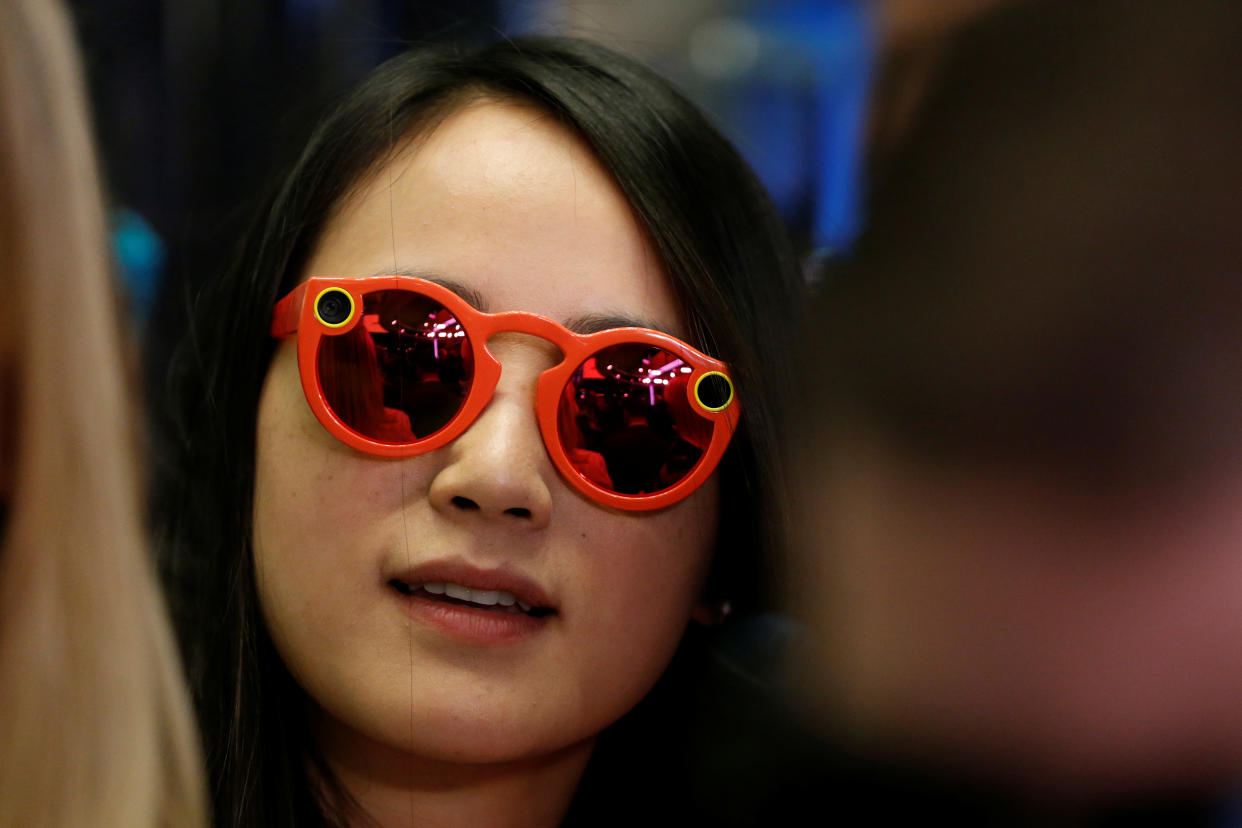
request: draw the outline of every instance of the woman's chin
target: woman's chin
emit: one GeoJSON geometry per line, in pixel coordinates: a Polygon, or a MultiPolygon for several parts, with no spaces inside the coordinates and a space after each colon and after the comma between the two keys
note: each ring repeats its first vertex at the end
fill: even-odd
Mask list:
{"type": "Polygon", "coordinates": [[[380,763],[397,767],[431,764],[493,766],[557,761],[559,757],[591,750],[595,733],[583,735],[550,731],[534,721],[517,719],[507,723],[498,715],[480,715],[468,710],[419,709],[413,716],[396,713],[382,717],[348,720],[338,718],[322,710],[317,718],[317,736],[326,756],[333,765],[361,763],[373,770],[380,763]]]}

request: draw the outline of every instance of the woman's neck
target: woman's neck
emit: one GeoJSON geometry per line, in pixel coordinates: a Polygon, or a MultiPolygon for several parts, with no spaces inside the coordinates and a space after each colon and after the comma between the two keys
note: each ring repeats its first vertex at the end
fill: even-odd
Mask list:
{"type": "Polygon", "coordinates": [[[489,763],[469,763],[425,758],[379,743],[335,723],[320,723],[318,734],[327,764],[343,788],[361,808],[362,814],[349,814],[351,827],[403,828],[407,826],[468,824],[485,828],[540,828],[561,824],[593,749],[594,739],[578,743],[556,752],[528,759],[489,763]]]}

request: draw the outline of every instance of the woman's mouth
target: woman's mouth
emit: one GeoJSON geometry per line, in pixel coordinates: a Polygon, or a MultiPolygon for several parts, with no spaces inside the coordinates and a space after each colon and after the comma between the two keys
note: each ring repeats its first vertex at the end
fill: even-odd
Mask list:
{"type": "Polygon", "coordinates": [[[554,613],[553,609],[526,603],[507,590],[483,590],[449,582],[409,583],[400,579],[394,578],[388,582],[390,587],[403,595],[453,605],[513,615],[526,615],[533,618],[542,618],[554,613]]]}
{"type": "Polygon", "coordinates": [[[515,644],[537,635],[560,615],[555,602],[536,580],[509,568],[481,568],[459,561],[434,561],[402,571],[388,571],[385,583],[387,589],[399,602],[407,617],[451,640],[472,645],[515,644]]]}

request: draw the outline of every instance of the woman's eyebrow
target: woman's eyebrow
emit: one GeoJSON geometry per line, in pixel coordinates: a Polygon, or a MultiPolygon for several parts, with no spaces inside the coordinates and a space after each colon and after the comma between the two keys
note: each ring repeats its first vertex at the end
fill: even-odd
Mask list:
{"type": "Polygon", "coordinates": [[[570,330],[580,334],[590,334],[612,329],[626,327],[634,327],[650,329],[673,335],[663,326],[651,319],[615,314],[585,314],[566,320],[563,325],[570,330]]]}
{"type": "Polygon", "coordinates": [[[477,310],[487,312],[487,304],[482,295],[474,289],[453,280],[429,271],[423,271],[406,269],[404,270],[388,270],[373,275],[398,275],[416,278],[435,283],[449,290],[477,310]]]}
{"type": "MultiPolygon", "coordinates": [[[[618,328],[629,327],[645,328],[675,336],[668,328],[649,318],[619,314],[582,314],[563,321],[564,327],[576,333],[585,335],[618,328]]],[[[436,283],[451,291],[477,310],[487,312],[487,304],[482,294],[472,288],[433,272],[408,269],[390,271],[374,275],[398,275],[417,278],[436,283]]]]}

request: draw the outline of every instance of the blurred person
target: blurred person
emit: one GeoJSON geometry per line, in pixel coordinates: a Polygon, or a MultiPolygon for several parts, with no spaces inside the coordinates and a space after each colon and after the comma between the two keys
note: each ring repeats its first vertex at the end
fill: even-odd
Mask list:
{"type": "Polygon", "coordinates": [[[761,186],[732,147],[668,82],[635,62],[585,40],[522,37],[478,48],[455,45],[414,49],[381,66],[324,120],[260,217],[237,265],[207,287],[175,365],[179,452],[168,471],[163,522],[187,610],[185,635],[195,676],[218,818],[226,825],[618,824],[660,813],[669,821],[695,818],[684,767],[709,628],[756,605],[758,564],[781,526],[775,438],[801,281],[782,226],[761,186]]]}
{"type": "Polygon", "coordinates": [[[1242,4],[1212,1],[1066,0],[1012,4],[977,18],[956,39],[872,198],[870,223],[854,255],[827,283],[814,309],[799,436],[796,603],[818,637],[816,654],[801,661],[808,702],[839,744],[879,764],[1021,802],[1009,817],[1045,810],[1070,820],[1127,803],[1188,797],[1193,806],[1175,824],[1213,815],[1215,797],[1242,783],[1242,270],[1242,4]]]}
{"type": "Polygon", "coordinates": [[[59,3],[36,0],[0,1],[0,261],[4,262],[0,376],[0,502],[5,516],[0,554],[0,826],[200,826],[206,822],[200,768],[189,705],[143,535],[140,474],[135,461],[135,414],[124,374],[117,297],[110,279],[98,179],[79,67],[66,14],[59,3]]]}
{"type": "Polygon", "coordinates": [[[871,89],[868,105],[866,158],[869,178],[874,179],[882,174],[889,155],[901,142],[907,130],[914,121],[924,97],[934,79],[955,32],[978,16],[1013,0],[940,0],[934,3],[923,0],[871,0],[868,5],[874,17],[882,57],[871,89]]]}

